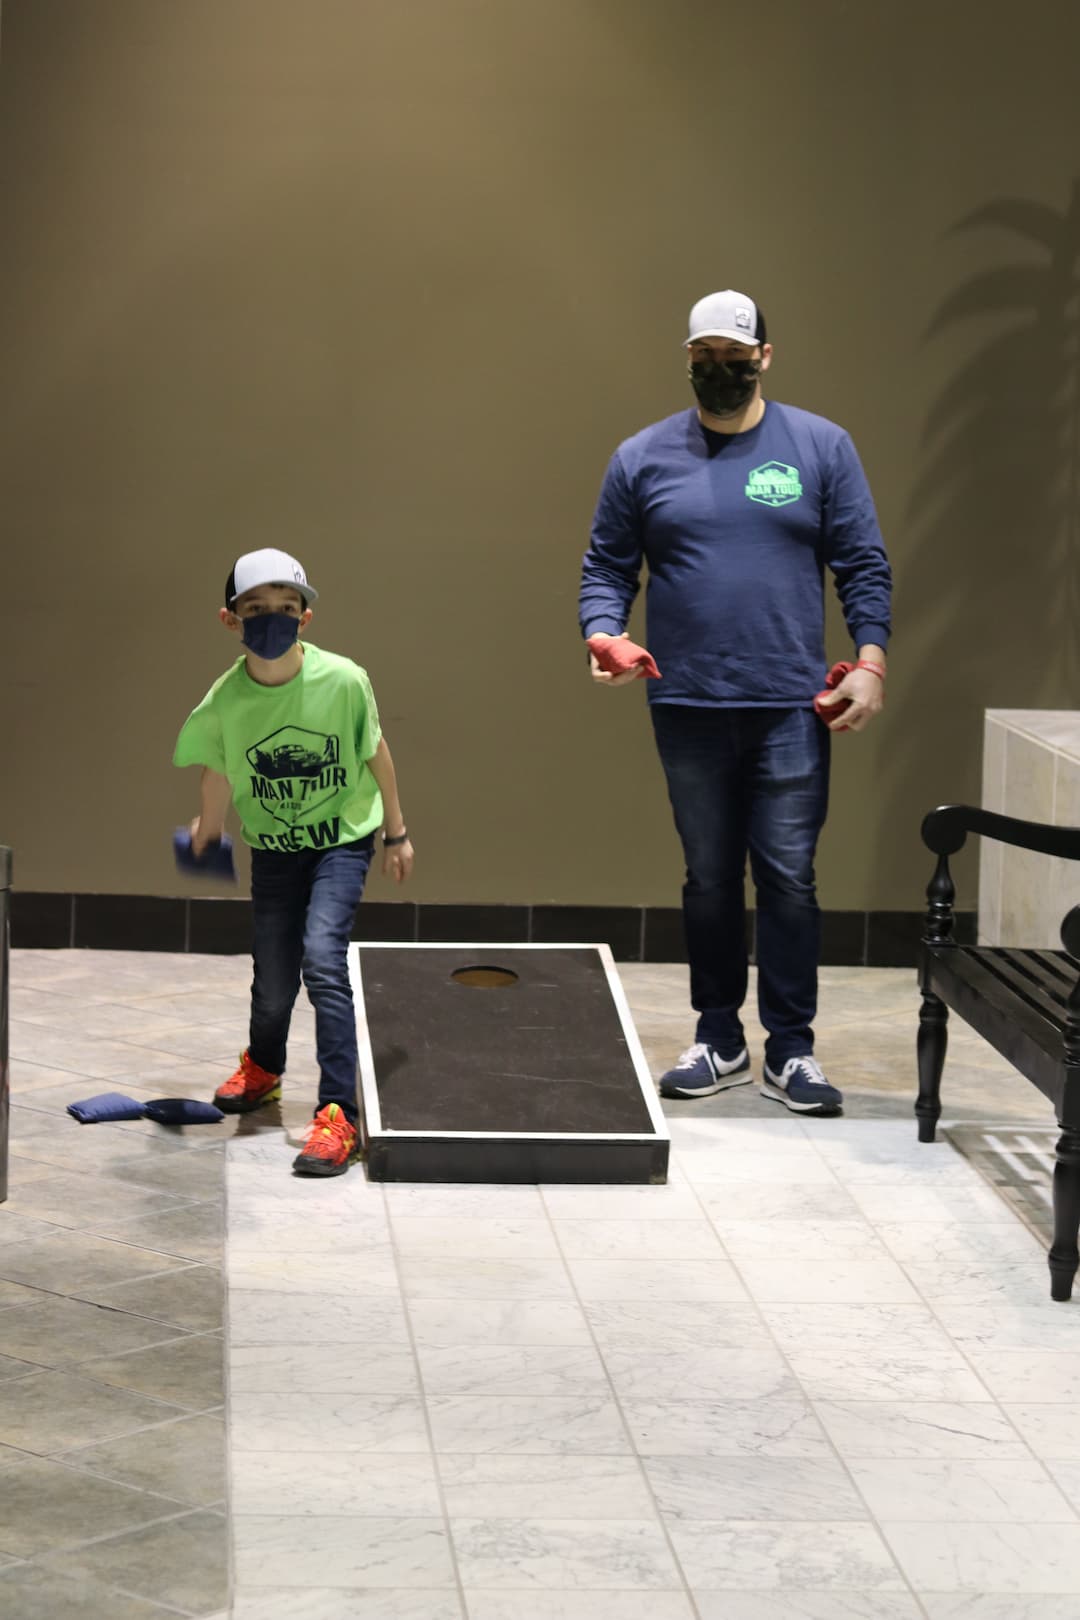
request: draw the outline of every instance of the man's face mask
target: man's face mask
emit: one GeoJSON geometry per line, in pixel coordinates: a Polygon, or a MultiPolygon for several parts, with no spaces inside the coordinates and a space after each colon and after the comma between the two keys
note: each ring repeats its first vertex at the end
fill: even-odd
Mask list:
{"type": "Polygon", "coordinates": [[[720,416],[732,414],[742,408],[751,397],[761,372],[761,359],[720,361],[705,359],[691,362],[688,372],[691,383],[700,405],[709,414],[720,416]]]}
{"type": "Polygon", "coordinates": [[[299,629],[299,618],[287,613],[263,613],[243,619],[243,644],[256,656],[265,660],[272,661],[283,656],[295,643],[299,629]]]}

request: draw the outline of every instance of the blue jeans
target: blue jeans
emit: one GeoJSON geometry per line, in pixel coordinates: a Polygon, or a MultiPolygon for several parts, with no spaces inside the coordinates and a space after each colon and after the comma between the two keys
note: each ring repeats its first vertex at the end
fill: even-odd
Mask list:
{"type": "Polygon", "coordinates": [[[691,1003],[699,1015],[696,1039],[713,1044],[726,1059],[737,1054],[745,1043],[740,1013],[747,991],[744,878],[748,853],[757,897],[758,1013],[767,1032],[766,1061],[775,1073],[789,1058],[813,1052],[821,930],[813,861],[828,802],[830,734],[812,710],[726,709],[655,703],[650,712],[686,865],[683,910],[690,971],[691,1003]]]}
{"type": "Polygon", "coordinates": [[[253,1061],[275,1075],[284,1072],[291,1015],[302,977],[316,1015],[316,1043],[320,1073],[318,1107],[337,1102],[355,1125],[357,1118],[357,1044],[354,1008],[346,955],[353,923],[373,853],[373,836],[362,840],[325,849],[286,854],[252,849],[252,892],[254,955],[249,1048],[253,1061]]]}

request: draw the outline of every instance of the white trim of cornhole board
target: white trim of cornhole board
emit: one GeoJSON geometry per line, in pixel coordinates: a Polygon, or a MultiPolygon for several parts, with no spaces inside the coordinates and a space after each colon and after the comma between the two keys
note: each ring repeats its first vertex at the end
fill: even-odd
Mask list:
{"type": "Polygon", "coordinates": [[[350,944],[348,954],[349,973],[354,996],[361,1087],[367,1136],[401,1140],[423,1139],[436,1136],[440,1139],[549,1141],[560,1142],[601,1140],[612,1143],[670,1142],[670,1134],[610,947],[605,943],[575,942],[564,943],[442,942],[363,941],[350,944]],[[484,952],[495,965],[501,953],[522,951],[583,950],[598,952],[647,1112],[655,1129],[650,1133],[549,1132],[401,1131],[382,1125],[374,1063],[360,968],[362,950],[395,950],[410,951],[427,950],[466,951],[475,957],[484,952]]]}

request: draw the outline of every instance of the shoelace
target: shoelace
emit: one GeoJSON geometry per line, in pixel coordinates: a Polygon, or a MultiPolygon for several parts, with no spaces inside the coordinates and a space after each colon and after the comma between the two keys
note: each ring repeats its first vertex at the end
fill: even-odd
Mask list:
{"type": "Polygon", "coordinates": [[[789,1060],[789,1064],[785,1065],[785,1069],[792,1068],[797,1068],[802,1070],[810,1083],[829,1086],[829,1083],[819,1063],[812,1057],[789,1060]]]}
{"type": "Polygon", "coordinates": [[[706,1055],[708,1048],[705,1043],[696,1043],[681,1054],[675,1066],[676,1069],[691,1069],[702,1056],[706,1055]]]}
{"type": "Polygon", "coordinates": [[[303,1149],[307,1156],[332,1158],[340,1147],[347,1145],[349,1134],[353,1129],[347,1117],[340,1110],[335,1114],[321,1112],[311,1121],[303,1149]]]}

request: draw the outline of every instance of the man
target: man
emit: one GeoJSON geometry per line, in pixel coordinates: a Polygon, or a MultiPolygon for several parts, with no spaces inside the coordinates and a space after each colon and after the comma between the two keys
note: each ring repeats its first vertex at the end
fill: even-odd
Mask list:
{"type": "MultiPolygon", "coordinates": [[[[843,1100],[813,1056],[821,930],[813,861],[827,809],[830,730],[862,731],[882,708],[892,581],[871,496],[852,442],[840,427],[816,415],[763,398],[761,384],[772,358],[764,317],[752,299],[731,289],[700,299],[689,314],[688,373],[698,405],[648,427],[620,445],[607,469],[584,562],[579,616],[585,638],[622,636],[645,562],[649,569],[646,640],[663,678],[649,683],[650,713],[686,865],[683,905],[693,1007],[698,1015],[695,1041],[660,1081],[667,1097],[703,1097],[752,1080],[740,1014],[747,988],[743,877],[748,853],[756,891],[759,1012],[767,1033],[761,1094],[801,1114],[836,1114],[843,1100]],[[859,663],[829,696],[843,715],[824,724],[812,707],[825,679],[824,568],[831,570],[859,663]]],[[[616,688],[641,677],[641,670],[608,674],[590,652],[593,681],[616,688]]]]}

